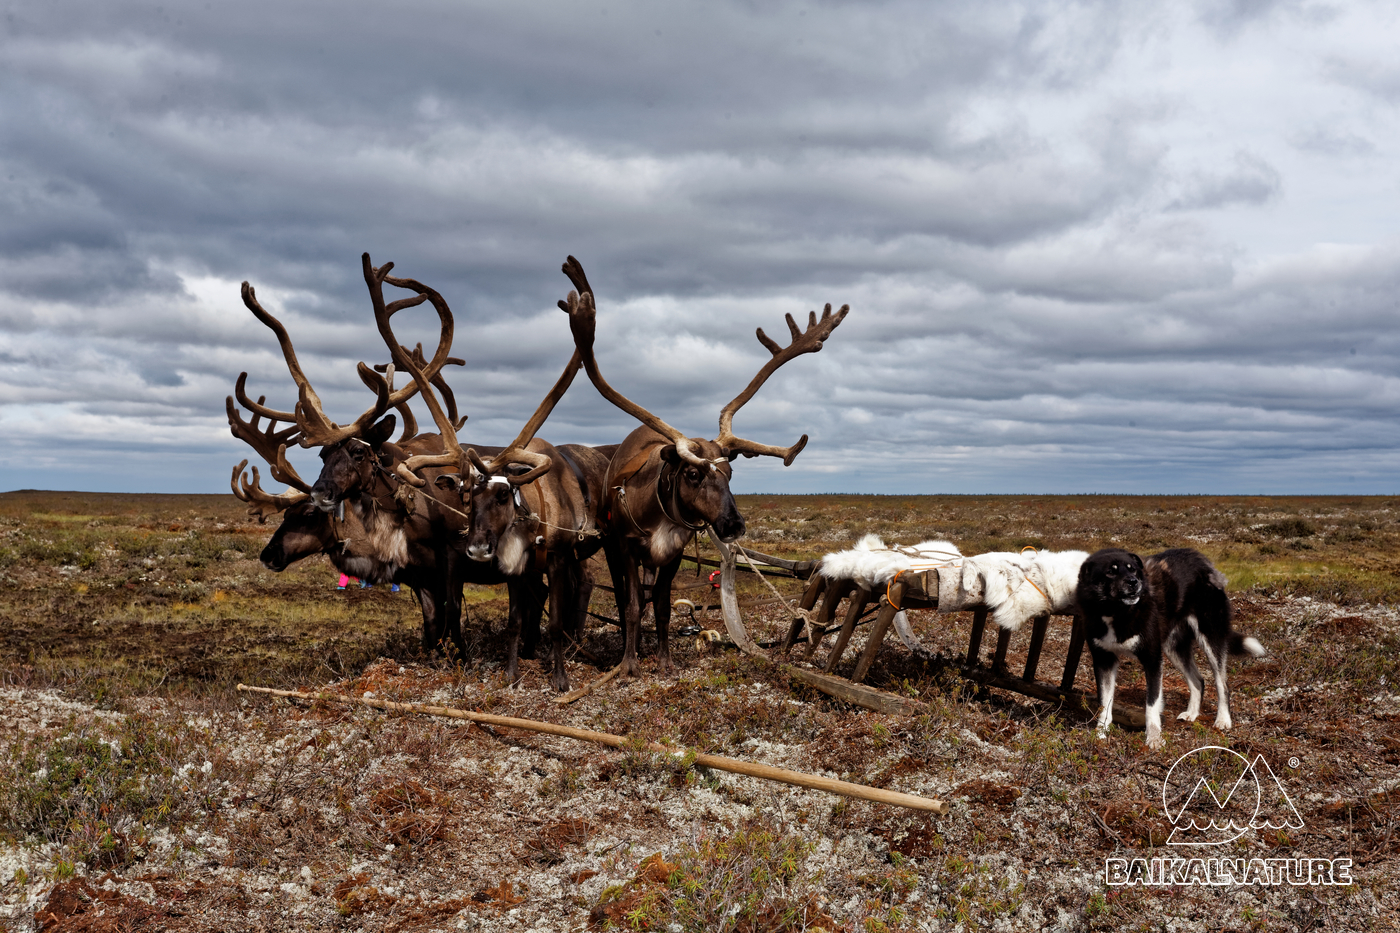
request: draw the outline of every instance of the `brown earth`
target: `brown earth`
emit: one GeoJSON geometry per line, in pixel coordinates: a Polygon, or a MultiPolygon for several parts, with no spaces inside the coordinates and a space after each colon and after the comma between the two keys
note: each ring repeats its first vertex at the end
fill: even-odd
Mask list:
{"type": "MultiPolygon", "coordinates": [[[[248,521],[232,497],[19,492],[0,495],[0,926],[28,930],[818,929],[1386,930],[1400,928],[1396,794],[1400,784],[1400,696],[1394,688],[1400,534],[1396,500],[1370,497],[740,497],[754,547],[786,557],[813,558],[873,530],[898,543],[943,536],[969,553],[1020,548],[1199,547],[1230,576],[1239,629],[1260,638],[1272,657],[1232,663],[1236,729],[1214,731],[1212,686],[1198,724],[1176,722],[1187,693],[1179,675],[1167,675],[1167,749],[1151,753],[1131,731],[1098,742],[1084,720],[1015,694],[976,690],[952,671],[969,635],[967,616],[913,613],[915,631],[939,656],[916,659],[892,640],[881,652],[869,682],[923,703],[916,715],[886,716],[843,705],[727,648],[673,636],[678,674],[609,685],[571,706],[558,707],[537,664],[526,662],[524,685],[508,690],[502,680],[504,592],[470,587],[469,657],[458,667],[421,656],[416,602],[380,588],[334,592],[335,572],[319,557],[274,575],[255,559],[273,528],[248,521]],[[1183,858],[1162,808],[1162,783],[1180,755],[1211,744],[1265,757],[1304,825],[1251,832],[1230,844],[1183,857],[1351,859],[1352,885],[1107,886],[1105,858],[1183,858]],[[637,739],[626,753],[557,738],[323,703],[292,705],[238,695],[236,682],[437,703],[592,728],[637,739]],[[953,811],[942,818],[707,770],[644,750],[650,740],[948,800],[953,811]]],[[[568,662],[575,685],[595,678],[621,655],[616,628],[597,621],[568,662]]],[[[745,615],[752,635],[773,641],[788,621],[771,605],[745,615]]],[[[1068,627],[1055,620],[1045,650],[1042,678],[1063,658],[1068,627]]],[[[1141,704],[1141,675],[1125,665],[1119,697],[1141,704]]],[[[1024,657],[1024,632],[1011,641],[1011,669],[1024,657]]],[[[746,577],[740,596],[762,598],[768,590],[746,577]]],[[[600,589],[593,612],[616,614],[600,589]]],[[[715,612],[696,621],[722,630],[715,612]]],[[[1086,664],[1077,686],[1093,690],[1086,664]]]]}

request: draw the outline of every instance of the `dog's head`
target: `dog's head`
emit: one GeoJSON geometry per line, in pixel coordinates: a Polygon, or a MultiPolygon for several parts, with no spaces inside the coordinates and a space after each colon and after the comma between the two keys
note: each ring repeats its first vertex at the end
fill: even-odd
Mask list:
{"type": "Polygon", "coordinates": [[[1120,548],[1107,548],[1090,555],[1081,566],[1078,581],[1079,598],[1081,602],[1091,602],[1107,609],[1114,606],[1135,607],[1147,594],[1147,577],[1143,562],[1138,556],[1120,548]]]}

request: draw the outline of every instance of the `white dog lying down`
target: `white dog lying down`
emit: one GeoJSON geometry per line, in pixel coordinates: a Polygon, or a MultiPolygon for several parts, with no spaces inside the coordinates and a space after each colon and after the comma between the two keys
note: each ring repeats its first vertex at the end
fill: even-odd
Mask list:
{"type": "Polygon", "coordinates": [[[828,554],[822,560],[819,572],[829,579],[850,579],[868,591],[886,584],[903,570],[939,568],[939,610],[946,612],[986,606],[997,626],[1015,631],[1027,620],[1043,614],[1068,614],[1074,609],[1079,568],[1088,555],[1084,551],[996,552],[967,557],[962,556],[957,547],[946,541],[925,541],[912,547],[890,548],[875,534],[865,535],[852,549],[828,554]]]}

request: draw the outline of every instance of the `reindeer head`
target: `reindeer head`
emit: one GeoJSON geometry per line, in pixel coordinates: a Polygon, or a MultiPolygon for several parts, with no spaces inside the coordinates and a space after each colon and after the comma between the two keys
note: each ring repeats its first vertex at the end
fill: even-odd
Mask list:
{"type": "Polygon", "coordinates": [[[311,501],[322,511],[332,512],[344,501],[372,488],[377,479],[376,471],[389,469],[393,461],[392,454],[383,450],[396,426],[396,419],[392,414],[363,431],[362,436],[349,438],[322,448],[320,456],[323,465],[320,473],[310,492],[311,501]]]}
{"type": "Polygon", "coordinates": [[[467,554],[471,559],[482,562],[497,560],[502,572],[511,575],[523,572],[528,558],[531,533],[534,529],[533,514],[522,493],[522,488],[536,477],[529,476],[536,470],[517,464],[508,464],[502,472],[493,472],[472,449],[467,452],[473,463],[470,486],[463,490],[463,500],[470,513],[470,532],[467,538],[467,554]]]}
{"type": "Polygon", "coordinates": [[[281,524],[261,553],[260,560],[266,568],[275,572],[281,572],[298,560],[321,553],[333,547],[338,542],[329,517],[311,502],[303,501],[285,509],[281,524]]]}

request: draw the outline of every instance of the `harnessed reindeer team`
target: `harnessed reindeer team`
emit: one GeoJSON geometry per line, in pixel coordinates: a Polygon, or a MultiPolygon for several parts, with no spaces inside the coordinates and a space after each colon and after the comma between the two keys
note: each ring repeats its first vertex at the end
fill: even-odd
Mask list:
{"type": "Polygon", "coordinates": [[[423,649],[467,652],[461,629],[463,585],[506,583],[510,598],[507,677],[518,680],[518,657],[534,655],[546,598],[552,686],[562,692],[570,687],[563,659],[565,642],[578,634],[594,588],[586,561],[602,549],[611,575],[625,646],[619,674],[636,675],[638,634],[645,602],[653,603],[658,635],[657,669],[671,670],[667,632],[671,608],[670,589],[684,550],[699,528],[710,528],[725,542],[742,537],[745,527],[728,486],[735,457],[776,456],[788,466],[809,438],[783,449],[747,440],[732,434],[732,417],[777,369],[796,356],[818,351],[849,310],[813,312],[804,331],[787,315],[792,341],[784,348],[758,329],[757,338],[773,355],[746,388],[721,410],[716,439],[690,438],[612,388],[600,372],[593,350],[596,316],[595,296],[580,263],[571,256],[562,267],[574,288],[558,306],[567,313],[576,348],[557,382],[513,441],[505,447],[463,446],[457,432],[465,425],[441,370],[463,362],[450,356],[454,330],[453,314],[439,292],[412,279],[391,276],[392,262],[376,268],[364,253],[363,271],[378,328],[392,362],[375,368],[360,362],[357,374],[375,396],[374,404],[345,426],[331,421],[301,367],[285,327],[259,304],[253,287],[243,283],[243,303],[276,335],[299,396],[292,411],[273,409],[247,396],[244,372],[226,406],[231,430],[267,462],[271,476],[291,488],[277,494],[262,490],[257,466],[248,479],[246,459],[234,468],[230,486],[259,519],[285,511],[284,520],[262,554],[263,564],[277,571],[304,557],[323,552],[339,570],[373,582],[406,584],[418,595],[423,615],[423,649]],[[642,424],[619,443],[600,446],[551,445],[535,435],[582,367],[602,395],[642,424]],[[401,345],[391,328],[394,314],[426,302],[436,310],[442,330],[432,358],[401,345]],[[292,443],[319,449],[323,467],[314,483],[304,481],[286,459],[292,443]],[[421,433],[407,403],[418,394],[434,418],[438,433],[421,433]],[[384,284],[410,291],[413,295],[386,303],[384,284]],[[404,418],[398,441],[390,441],[398,424],[392,408],[404,418]],[[401,388],[393,386],[397,373],[410,377],[401,388]]]}
{"type": "Polygon", "coordinates": [[[757,339],[772,355],[742,392],[721,409],[715,439],[689,437],[610,386],[595,358],[596,298],[580,263],[570,255],[561,269],[574,287],[558,305],[567,314],[575,349],[558,379],[515,438],[506,447],[464,446],[458,434],[465,424],[442,370],[464,362],[451,356],[454,316],[440,293],[412,279],[396,277],[363,254],[362,267],[377,327],[391,358],[384,366],[357,365],[359,377],[375,396],[375,403],[347,424],[333,423],[301,367],[285,327],[259,304],[253,287],[243,282],[243,302],[277,337],[299,397],[292,411],[275,410],[247,396],[244,372],[226,404],[230,429],[266,461],[271,476],[291,488],[277,494],[262,490],[257,465],[248,480],[245,459],[232,470],[232,490],[260,520],[282,511],[285,517],[260,558],[277,572],[306,556],[324,552],[336,568],[372,583],[401,583],[413,588],[423,611],[423,650],[467,654],[461,623],[464,584],[506,584],[510,596],[506,677],[518,682],[520,656],[535,657],[547,602],[550,685],[562,694],[570,688],[564,646],[579,637],[594,587],[588,560],[604,552],[624,638],[623,659],[609,676],[638,674],[638,638],[646,603],[653,605],[659,673],[672,671],[669,644],[672,586],[687,545],[705,528],[721,555],[721,616],[739,649],[762,656],[740,619],[733,578],[738,557],[810,582],[800,599],[785,602],[793,619],[780,653],[789,654],[804,633],[810,660],[844,600],[844,618],[822,673],[792,666],[793,676],[841,698],[886,711],[902,709],[905,700],[861,686],[891,625],[911,652],[927,655],[905,618],[905,608],[974,612],[963,672],[980,683],[1092,710],[1092,702],[1073,688],[1085,646],[1093,654],[1102,733],[1111,721],[1147,728],[1149,744],[1160,744],[1160,699],[1149,698],[1146,716],[1113,703],[1117,657],[1136,653],[1150,674],[1160,668],[1159,639],[1191,685],[1193,699],[1181,718],[1195,719],[1202,686],[1190,657],[1198,635],[1216,676],[1222,729],[1231,725],[1223,663],[1225,653],[1264,654],[1257,641],[1232,634],[1223,577],[1197,552],[1169,551],[1148,560],[1148,571],[1177,566],[1182,603],[1122,624],[1148,627],[1131,638],[1084,616],[1084,568],[1106,552],[998,553],[964,557],[948,542],[926,542],[911,549],[887,548],[872,536],[821,561],[784,561],[737,546],[746,528],[729,486],[736,457],[776,456],[789,466],[808,441],[807,434],[786,449],[744,439],[732,433],[733,418],[776,370],[798,356],[819,351],[849,310],[811,312],[805,330],[787,314],[791,342],[783,347],[758,328],[757,339]],[[618,444],[554,446],[535,436],[582,368],[602,396],[641,424],[618,444]],[[432,357],[400,344],[392,328],[393,315],[428,301],[439,316],[440,336],[432,357]],[[1064,671],[1057,685],[1037,681],[1037,669],[1052,614],[1072,618],[1064,671]],[[850,681],[831,676],[870,603],[877,614],[850,681]],[[313,484],[303,480],[285,457],[291,443],[319,449],[323,467],[313,484]],[[1027,621],[1033,622],[1022,676],[1007,671],[1009,637],[1027,621]],[[989,612],[1000,633],[990,666],[981,665],[981,644],[989,612]],[[439,431],[421,434],[407,402],[420,395],[439,431]],[[413,294],[386,302],[385,284],[413,294]],[[1196,600],[1223,605],[1206,619],[1196,600]]]}

